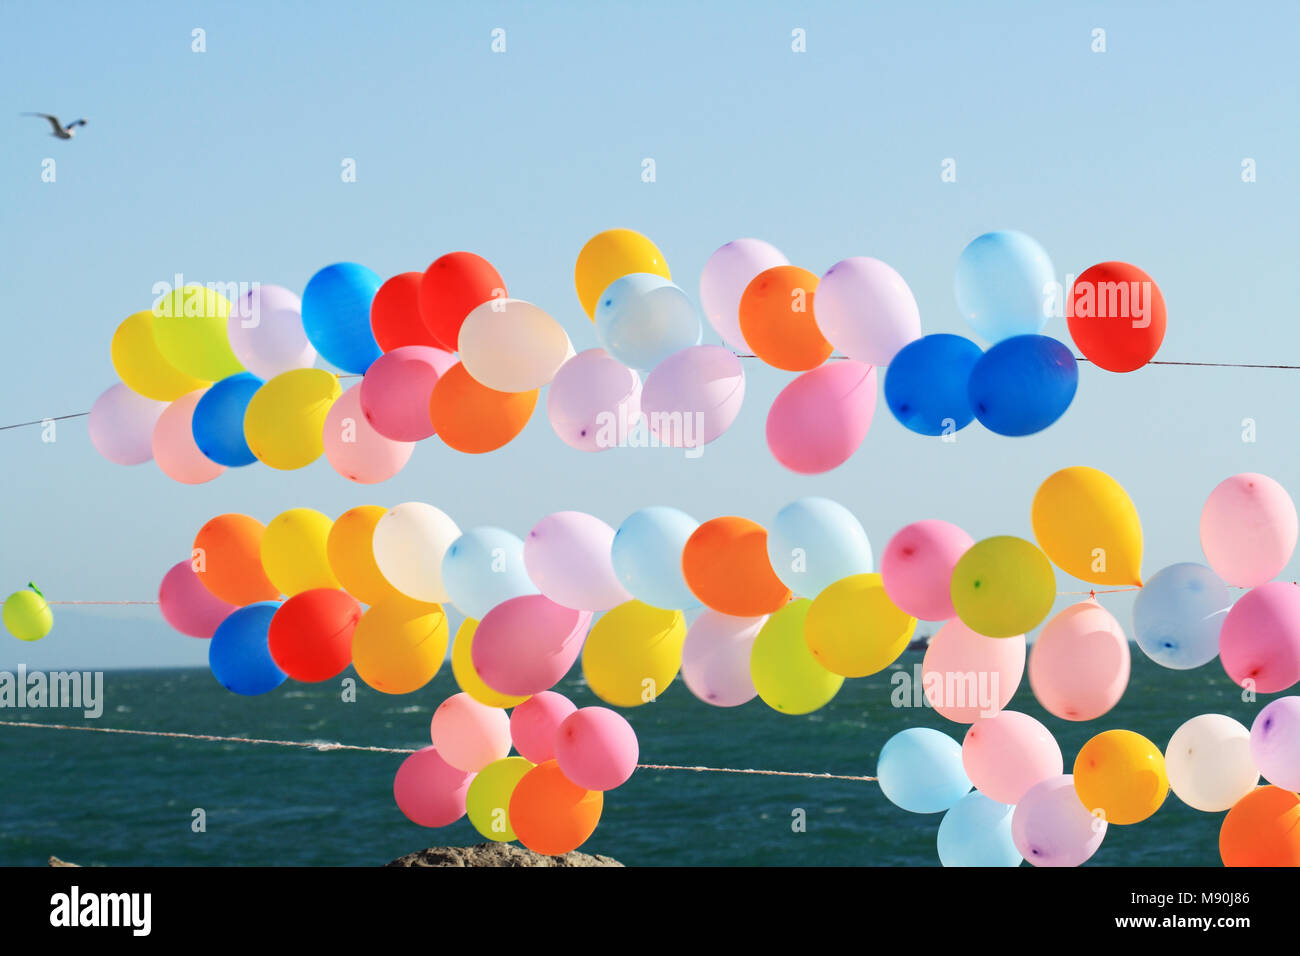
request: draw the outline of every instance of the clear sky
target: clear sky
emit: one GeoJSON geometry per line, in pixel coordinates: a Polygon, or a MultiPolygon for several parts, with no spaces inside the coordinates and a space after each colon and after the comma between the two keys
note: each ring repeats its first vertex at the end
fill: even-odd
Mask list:
{"type": "MultiPolygon", "coordinates": [[[[661,3],[549,3],[4,3],[0,47],[0,245],[6,317],[0,424],[84,411],[114,379],[108,341],[122,318],[149,305],[156,281],[274,282],[300,291],[314,271],[336,260],[360,261],[384,275],[422,268],[445,251],[475,250],[497,265],[512,292],[555,314],[580,350],[597,344],[571,284],[575,255],[589,235],[618,225],[643,231],[660,245],[678,282],[694,296],[708,254],[742,235],[767,239],[815,274],[851,255],[887,260],[912,285],[926,330],[968,334],[951,291],[955,261],[971,237],[995,228],[1023,229],[1047,247],[1061,279],[1108,258],[1139,264],[1161,285],[1170,317],[1161,359],[1294,363],[1300,356],[1295,304],[1300,256],[1300,75],[1294,66],[1300,7],[1286,0],[1249,5],[1129,3],[661,3]],[[60,142],[23,110],[91,120],[73,142],[60,142]],[[57,181],[41,182],[43,159],[57,160],[57,181]],[[358,182],[341,182],[343,160],[356,160],[358,182]],[[491,52],[492,29],[505,29],[506,53],[491,52]],[[944,159],[956,159],[957,182],[940,181],[944,159]],[[656,160],[657,182],[641,182],[644,158],[656,160]],[[806,30],[807,52],[791,51],[793,29],[806,30]],[[1241,181],[1244,158],[1256,161],[1257,182],[1241,181]],[[1094,28],[1105,29],[1106,53],[1092,53],[1094,28]],[[205,31],[206,53],[191,52],[195,28],[205,31]]],[[[400,475],[379,487],[349,484],[323,461],[289,474],[255,464],[194,488],[169,481],[153,465],[119,468],[93,452],[83,419],[60,424],[53,444],[36,427],[0,433],[0,593],[37,581],[51,600],[149,599],[209,516],[239,510],[266,521],[285,508],[308,505],[334,515],[361,503],[434,502],[465,527],[494,523],[522,535],[547,512],[585,509],[614,524],[646,504],[673,504],[702,519],[732,512],[766,523],[785,502],[812,493],[839,499],[863,519],[878,555],[895,529],[923,517],[957,521],[975,537],[1030,533],[1029,502],[1043,477],[1081,463],[1111,472],[1130,492],[1144,520],[1147,576],[1173,561],[1203,561],[1196,530],[1201,503],[1220,479],[1260,470],[1300,493],[1295,417],[1300,372],[1156,367],[1118,376],[1084,365],[1074,407],[1046,433],[1013,440],[970,426],[953,445],[907,433],[881,405],[864,445],[845,466],[816,478],[789,474],[767,453],[762,426],[772,398],[792,376],[750,361],[747,402],[735,426],[694,461],[668,449],[619,449],[591,456],[564,446],[539,410],[521,438],[489,456],[466,456],[426,440],[400,475]],[[1242,442],[1244,418],[1256,421],[1257,441],[1242,442]]],[[[32,647],[0,634],[0,668],[204,663],[206,644],[170,633],[152,611],[58,612],[53,634],[32,647]]],[[[1128,629],[1129,601],[1106,599],[1128,629]]],[[[1061,319],[1045,331],[1069,341],[1061,319]]]]}

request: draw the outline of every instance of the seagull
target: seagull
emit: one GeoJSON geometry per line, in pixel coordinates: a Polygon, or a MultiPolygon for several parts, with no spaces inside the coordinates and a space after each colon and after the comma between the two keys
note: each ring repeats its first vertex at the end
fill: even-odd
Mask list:
{"type": "Polygon", "coordinates": [[[73,139],[77,126],[86,126],[87,120],[83,118],[76,120],[65,127],[58,118],[50,114],[38,113],[25,113],[21,115],[40,117],[47,120],[53,128],[52,135],[63,140],[73,139]]]}

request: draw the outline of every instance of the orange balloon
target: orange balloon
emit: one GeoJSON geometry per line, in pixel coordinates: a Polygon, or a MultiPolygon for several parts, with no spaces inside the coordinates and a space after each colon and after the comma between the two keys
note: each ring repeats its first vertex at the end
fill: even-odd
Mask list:
{"type": "Polygon", "coordinates": [[[739,304],[739,322],[745,341],[757,356],[768,364],[789,371],[808,371],[820,365],[831,355],[832,346],[822,335],[814,319],[813,300],[819,278],[804,268],[784,264],[760,272],[745,288],[739,304]]]}
{"type": "Polygon", "coordinates": [[[339,516],[330,529],[326,543],[327,557],[331,568],[342,588],[359,601],[372,606],[403,595],[383,576],[374,558],[372,545],[374,528],[388,510],[385,506],[364,505],[353,508],[339,516]]]}
{"type": "Polygon", "coordinates": [[[478,454],[494,450],[508,443],[522,431],[532,414],[537,402],[538,390],[514,393],[501,392],[490,389],[473,379],[460,362],[437,379],[430,400],[430,416],[437,435],[450,447],[461,452],[478,454]]]}
{"type": "Polygon", "coordinates": [[[547,855],[560,855],[578,848],[591,836],[599,821],[603,807],[603,792],[589,791],[568,780],[560,770],[556,759],[551,759],[531,769],[519,781],[509,799],[508,817],[519,841],[530,850],[547,855]]]}
{"type": "Polygon", "coordinates": [[[682,554],[682,569],[685,580],[692,593],[709,608],[724,614],[740,617],[758,617],[776,612],[790,600],[792,591],[780,581],[771,567],[767,550],[767,531],[760,525],[745,518],[730,516],[707,520],[695,530],[685,544],[682,554]]]}
{"type": "Polygon", "coordinates": [[[265,526],[254,518],[243,514],[227,513],[213,518],[202,527],[194,540],[192,564],[200,580],[213,595],[230,604],[238,606],[278,598],[280,593],[265,574],[261,560],[260,548],[265,526]]]}
{"type": "Polygon", "coordinates": [[[1300,867],[1300,794],[1270,785],[1257,788],[1239,800],[1228,812],[1223,821],[1220,834],[1220,852],[1224,865],[1230,867],[1300,867]]]}

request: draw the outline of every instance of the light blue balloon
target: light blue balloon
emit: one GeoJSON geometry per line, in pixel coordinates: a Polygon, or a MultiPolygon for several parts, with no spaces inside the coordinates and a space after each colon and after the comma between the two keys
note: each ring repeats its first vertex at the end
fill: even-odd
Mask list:
{"type": "Polygon", "coordinates": [[[361,374],[382,354],[373,334],[370,323],[371,303],[383,280],[373,270],[355,263],[343,262],[326,266],[315,273],[305,287],[301,301],[301,314],[303,329],[310,343],[324,359],[345,372],[361,374]]]}
{"type": "Polygon", "coordinates": [[[1040,333],[1047,322],[1049,288],[1056,280],[1052,262],[1040,244],[1031,237],[1018,231],[1004,230],[984,234],[971,241],[962,252],[956,268],[955,291],[958,306],[963,316],[978,335],[992,344],[1013,336],[1040,333]]]}
{"type": "Polygon", "coordinates": [[[769,560],[778,578],[798,596],[814,598],[829,585],[848,576],[872,572],[874,568],[873,551],[864,528],[852,512],[838,502],[822,497],[805,497],[788,504],[779,511],[768,530],[767,545],[769,560]]]}
{"type": "Polygon", "coordinates": [[[670,355],[683,349],[700,344],[702,340],[702,324],[696,308],[684,291],[663,276],[636,273],[621,277],[610,285],[598,300],[594,318],[596,334],[603,348],[622,364],[637,370],[650,370],[670,355]]]}
{"type": "Polygon", "coordinates": [[[611,558],[615,573],[625,589],[636,599],[655,607],[683,610],[698,607],[700,603],[687,586],[682,572],[681,555],[687,540],[699,526],[699,522],[686,513],[672,507],[654,506],[641,509],[631,514],[617,529],[611,548],[611,558]]]}
{"type": "Polygon", "coordinates": [[[218,626],[209,643],[209,662],[211,671],[218,682],[232,692],[247,696],[261,695],[274,689],[284,682],[287,676],[274,661],[269,650],[269,629],[272,618],[282,602],[267,601],[250,604],[232,611],[218,626]]]}
{"type": "Polygon", "coordinates": [[[917,813],[935,813],[949,810],[972,788],[962,762],[961,744],[948,735],[930,728],[910,728],[891,737],[882,748],[878,759],[877,776],[881,791],[892,803],[907,811],[917,813]]]}
{"type": "Polygon", "coordinates": [[[1225,582],[1209,568],[1195,563],[1178,563],[1163,569],[1149,579],[1138,593],[1133,609],[1135,641],[1148,657],[1165,668],[1183,670],[1198,667],[1214,659],[1218,655],[1220,631],[1232,603],[1231,593],[1225,582]]]}
{"type": "Polygon", "coordinates": [[[1015,846],[1012,833],[1013,806],[994,801],[978,791],[972,791],[961,798],[943,817],[937,834],[937,847],[941,864],[946,867],[1017,867],[1024,859],[1015,846]]]}
{"type": "Polygon", "coordinates": [[[465,532],[451,544],[444,556],[441,568],[443,586],[453,604],[466,616],[478,620],[498,604],[515,597],[540,593],[527,574],[524,559],[524,543],[520,538],[505,530],[495,527],[476,527],[465,532]]]}

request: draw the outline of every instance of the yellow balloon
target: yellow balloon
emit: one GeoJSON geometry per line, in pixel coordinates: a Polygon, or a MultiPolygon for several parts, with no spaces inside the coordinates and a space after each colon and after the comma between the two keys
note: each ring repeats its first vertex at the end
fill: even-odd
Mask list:
{"type": "Polygon", "coordinates": [[[509,821],[509,806],[510,798],[520,779],[536,765],[522,757],[514,756],[493,761],[477,773],[469,786],[466,796],[466,809],[469,820],[482,836],[497,842],[509,842],[518,839],[509,821]]]}
{"type": "Polygon", "coordinates": [[[813,600],[808,610],[804,628],[804,639],[820,665],[838,675],[854,678],[875,674],[889,666],[905,651],[917,626],[917,619],[900,610],[885,593],[880,574],[868,573],[849,576],[826,587],[813,600]]]}
{"type": "Polygon", "coordinates": [[[633,599],[615,607],[601,616],[589,633],[582,654],[582,668],[589,687],[603,701],[621,707],[635,707],[652,701],[664,692],[678,674],[682,661],[682,650],[687,630],[682,611],[656,608],[633,599]]]}
{"type": "Polygon", "coordinates": [[[466,618],[459,627],[452,646],[452,663],[453,675],[461,691],[467,694],[476,701],[489,707],[504,708],[511,708],[523,702],[528,697],[505,695],[491,688],[480,678],[472,663],[472,641],[478,625],[478,620],[466,618]]]}
{"type": "Polygon", "coordinates": [[[51,631],[53,624],[52,611],[44,598],[34,590],[20,590],[10,595],[4,603],[1,616],[6,629],[17,639],[28,642],[40,640],[51,631]]]}
{"type": "Polygon", "coordinates": [[[327,540],[333,523],[327,515],[310,508],[296,508],[280,513],[267,524],[262,537],[260,552],[264,572],[274,586],[283,594],[290,597],[303,591],[321,588],[339,589],[341,584],[331,569],[327,554],[327,540]]]}
{"type": "Polygon", "coordinates": [[[646,273],[671,278],[667,264],[661,252],[649,238],[635,231],[626,229],[612,229],[600,233],[588,240],[578,255],[574,277],[577,294],[583,308],[593,321],[599,297],[616,279],[634,273],[646,273]]]}
{"type": "Polygon", "coordinates": [[[283,470],[302,468],[319,458],[323,452],[323,432],[326,415],[342,391],[337,376],[322,369],[293,369],[270,379],[255,392],[245,411],[244,430],[248,447],[258,459],[271,467],[283,470]]]}
{"type": "Polygon", "coordinates": [[[164,359],[182,373],[207,382],[216,381],[245,370],[229,346],[227,334],[228,316],[232,306],[228,299],[214,291],[198,285],[188,285],[161,296],[155,301],[153,311],[153,333],[158,350],[164,359]]]}
{"type": "Polygon", "coordinates": [[[822,707],[836,695],[844,681],[843,676],[831,672],[820,664],[805,640],[805,624],[812,602],[801,597],[771,615],[755,639],[751,651],[750,668],[754,686],[762,700],[775,710],[792,715],[806,714],[822,707]]]}
{"type": "Polygon", "coordinates": [[[1046,479],[1035,494],[1032,505],[1032,527],[1039,546],[1056,565],[1076,578],[1091,583],[1122,586],[1142,584],[1140,572],[1143,546],[1142,530],[1137,510],[1123,487],[1108,474],[1092,467],[1076,466],[1060,470],[1046,479]]]}
{"type": "Polygon", "coordinates": [[[1090,812],[1101,811],[1107,823],[1125,825],[1138,823],[1153,815],[1164,802],[1169,788],[1164,757],[1159,748],[1144,736],[1128,730],[1112,730],[1094,736],[1080,750],[1073,768],[1074,785],[1080,800],[1090,812]]]}
{"type": "Polygon", "coordinates": [[[353,508],[339,516],[330,527],[326,543],[326,552],[330,568],[339,582],[339,586],[363,604],[374,605],[390,598],[401,596],[401,592],[394,588],[381,573],[374,558],[372,544],[375,525],[388,510],[383,506],[367,505],[353,508]]]}
{"type": "Polygon", "coordinates": [[[362,681],[376,690],[390,694],[406,694],[416,691],[433,679],[445,658],[449,636],[448,622],[441,605],[421,602],[402,596],[371,607],[362,616],[353,634],[353,664],[362,681]]]}
{"type": "Polygon", "coordinates": [[[146,310],[129,315],[118,327],[112,339],[110,350],[111,361],[119,377],[125,385],[136,393],[153,400],[169,402],[203,387],[210,382],[183,373],[164,358],[155,341],[153,312],[146,310]]]}
{"type": "Polygon", "coordinates": [[[1015,637],[1028,633],[1048,616],[1055,600],[1055,576],[1050,562],[1035,545],[1019,537],[997,536],[977,542],[959,559],[952,573],[950,591],[955,611],[963,623],[978,634],[998,638],[1015,637]]]}

